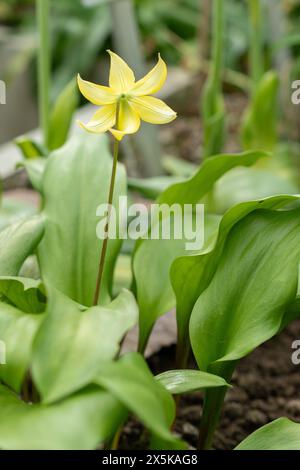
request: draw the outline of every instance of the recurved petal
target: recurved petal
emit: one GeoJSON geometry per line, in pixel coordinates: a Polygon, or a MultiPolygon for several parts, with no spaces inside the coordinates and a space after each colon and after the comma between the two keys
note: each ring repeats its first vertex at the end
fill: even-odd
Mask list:
{"type": "Polygon", "coordinates": [[[161,100],[154,97],[148,96],[141,97],[136,97],[132,99],[131,103],[133,108],[139,115],[142,120],[154,124],[165,124],[170,122],[176,119],[177,115],[172,109],[161,100]]]}
{"type": "Polygon", "coordinates": [[[127,101],[123,100],[120,103],[119,117],[118,122],[118,129],[110,129],[110,131],[114,136],[118,140],[122,140],[125,135],[130,134],[136,133],[139,129],[140,125],[140,119],[139,115],[127,101]]]}
{"type": "Polygon", "coordinates": [[[135,77],[133,72],[130,67],[126,64],[124,60],[112,51],[108,50],[111,58],[111,63],[109,80],[109,84],[115,93],[119,94],[128,92],[134,86],[135,82],[135,77]]]}
{"type": "Polygon", "coordinates": [[[131,91],[131,94],[135,96],[140,96],[153,94],[157,92],[161,89],[165,82],[167,77],[167,67],[165,63],[162,59],[160,55],[158,61],[155,67],[144,77],[138,81],[137,81],[135,85],[131,91]]]}
{"type": "Polygon", "coordinates": [[[113,104],[117,99],[117,95],[113,93],[113,92],[109,87],[98,85],[88,81],[83,80],[78,73],[77,79],[79,88],[84,97],[92,103],[98,106],[108,105],[109,104],[113,104]]]}
{"type": "Polygon", "coordinates": [[[87,124],[85,124],[79,121],[78,122],[81,127],[87,131],[93,133],[104,133],[114,126],[116,121],[116,110],[117,104],[108,105],[103,107],[96,112],[91,119],[87,124]]]}

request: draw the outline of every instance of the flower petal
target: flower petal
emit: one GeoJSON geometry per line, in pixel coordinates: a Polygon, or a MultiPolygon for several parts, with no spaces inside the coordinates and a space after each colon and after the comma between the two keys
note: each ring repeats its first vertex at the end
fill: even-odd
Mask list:
{"type": "Polygon", "coordinates": [[[170,122],[176,119],[177,115],[172,109],[161,100],[154,97],[148,96],[142,97],[136,97],[131,100],[131,104],[133,108],[139,115],[142,120],[154,124],[165,124],[170,122]]]}
{"type": "Polygon", "coordinates": [[[117,104],[111,104],[113,105],[108,105],[101,108],[95,113],[89,122],[85,124],[79,121],[78,122],[81,127],[87,131],[93,133],[103,133],[107,131],[115,125],[116,119],[116,110],[117,104]]]}
{"type": "Polygon", "coordinates": [[[108,49],[111,59],[111,66],[110,71],[109,84],[115,93],[119,94],[128,92],[134,85],[135,81],[135,77],[133,72],[123,59],[113,52],[108,49]]]}
{"type": "Polygon", "coordinates": [[[110,131],[114,136],[118,140],[122,140],[126,134],[131,134],[135,133],[139,130],[140,124],[140,118],[138,114],[129,103],[125,100],[121,100],[120,105],[118,124],[118,129],[110,129],[110,131]]]}
{"type": "Polygon", "coordinates": [[[113,91],[108,87],[103,86],[99,85],[86,81],[81,78],[79,73],[77,77],[78,85],[80,91],[84,97],[92,103],[98,106],[108,105],[109,104],[113,104],[117,99],[117,95],[113,93],[113,91]]]}
{"type": "Polygon", "coordinates": [[[165,63],[162,59],[160,55],[159,56],[158,63],[148,74],[137,82],[131,91],[131,94],[135,96],[141,96],[153,94],[157,92],[161,89],[165,82],[167,77],[167,67],[165,63]]]}

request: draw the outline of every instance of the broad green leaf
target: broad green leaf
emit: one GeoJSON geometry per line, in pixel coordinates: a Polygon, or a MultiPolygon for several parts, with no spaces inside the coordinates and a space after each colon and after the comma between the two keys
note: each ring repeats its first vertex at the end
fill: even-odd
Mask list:
{"type": "Polygon", "coordinates": [[[214,210],[218,213],[222,213],[239,203],[260,198],[264,198],[279,194],[296,194],[298,191],[298,185],[287,176],[288,172],[284,170],[280,173],[271,168],[271,164],[269,168],[251,167],[253,168],[237,168],[232,170],[222,177],[217,183],[214,190],[213,199],[214,210]]]}
{"type": "Polygon", "coordinates": [[[173,184],[178,182],[182,180],[182,178],[175,177],[169,176],[162,176],[160,177],[155,177],[146,179],[134,178],[129,178],[128,183],[129,189],[138,192],[144,196],[150,199],[155,199],[160,196],[163,191],[173,184]]]}
{"type": "Polygon", "coordinates": [[[44,317],[43,315],[35,314],[26,314],[7,304],[0,302],[0,340],[3,341],[6,347],[6,365],[0,365],[0,379],[13,389],[19,392],[30,363],[32,352],[32,343],[35,335],[44,317]]]}
{"type": "Polygon", "coordinates": [[[23,157],[27,160],[32,160],[37,159],[37,158],[46,156],[47,153],[45,149],[39,144],[31,139],[27,136],[21,136],[16,139],[15,142],[18,147],[22,153],[23,157]]]}
{"type": "Polygon", "coordinates": [[[18,222],[33,215],[37,212],[35,207],[31,204],[22,201],[4,197],[1,201],[0,212],[0,232],[5,228],[10,225],[18,222]]]}
{"type": "Polygon", "coordinates": [[[50,403],[78,390],[88,384],[96,377],[102,362],[112,360],[119,350],[120,343],[126,332],[136,324],[138,316],[137,306],[133,295],[128,291],[123,291],[110,305],[93,307],[86,310],[58,291],[52,288],[48,288],[48,305],[46,318],[35,339],[32,363],[32,371],[35,382],[44,402],[50,403]]]}
{"type": "MultiPolygon", "coordinates": [[[[177,240],[173,238],[169,240],[159,239],[160,240],[151,239],[143,241],[135,254],[133,266],[134,269],[139,309],[139,322],[140,326],[139,337],[139,350],[143,352],[155,321],[161,316],[174,308],[176,301],[175,295],[170,280],[170,269],[173,261],[186,253],[186,238],[177,240]]],[[[205,217],[205,243],[210,244],[212,238],[217,232],[220,217],[212,216],[205,217]]]]}
{"type": "MultiPolygon", "coordinates": [[[[185,253],[185,239],[179,240],[159,240],[149,239],[138,242],[133,264],[135,278],[137,290],[137,295],[140,311],[140,330],[139,351],[143,350],[155,321],[162,315],[175,306],[175,297],[170,281],[169,273],[172,262],[177,258],[185,253]]],[[[260,158],[267,155],[261,152],[247,152],[243,154],[221,155],[209,158],[203,164],[193,177],[183,182],[174,184],[165,190],[157,200],[157,204],[181,204],[195,204],[202,200],[207,193],[212,189],[216,181],[225,173],[236,166],[249,166],[253,164],[260,158]]],[[[206,243],[210,243],[210,238],[217,228],[218,218],[207,216],[205,227],[205,235],[206,243]]]]}
{"type": "Polygon", "coordinates": [[[50,116],[50,124],[48,146],[50,151],[56,150],[66,142],[71,124],[73,115],[78,105],[79,99],[77,82],[75,78],[70,81],[70,82],[63,90],[57,99],[50,116]]]}
{"type": "Polygon", "coordinates": [[[42,285],[41,281],[28,278],[8,276],[0,276],[0,295],[4,296],[5,300],[7,300],[16,307],[26,313],[42,313],[45,309],[45,304],[43,301],[42,285]]]}
{"type": "Polygon", "coordinates": [[[163,158],[163,166],[164,168],[170,175],[183,178],[191,177],[196,171],[197,169],[197,165],[177,157],[169,156],[167,156],[163,158]]]}
{"type": "Polygon", "coordinates": [[[37,158],[30,160],[26,160],[22,162],[17,166],[22,167],[24,167],[27,173],[29,179],[34,189],[35,189],[41,193],[42,191],[43,176],[47,162],[47,158],[37,158]]]}
{"type": "Polygon", "coordinates": [[[300,424],[293,422],[286,418],[280,418],[264,426],[253,433],[238,445],[235,449],[240,451],[247,450],[300,450],[300,424]]]}
{"type": "Polygon", "coordinates": [[[19,272],[25,260],[35,249],[39,243],[44,233],[44,219],[40,216],[35,216],[27,220],[16,223],[8,227],[1,232],[0,233],[0,276],[16,276],[19,272]]]}
{"type": "Polygon", "coordinates": [[[95,387],[91,387],[56,404],[50,406],[39,404],[34,405],[24,403],[14,394],[0,384],[0,448],[7,450],[93,450],[106,440],[111,438],[117,429],[126,417],[126,410],[113,396],[95,387]]]}
{"type": "Polygon", "coordinates": [[[229,210],[224,216],[220,224],[218,240],[213,243],[206,253],[194,256],[187,256],[176,259],[171,268],[171,280],[176,296],[177,305],[176,309],[177,313],[177,322],[179,334],[183,341],[188,337],[188,329],[191,313],[197,300],[209,285],[214,275],[223,252],[226,239],[233,226],[252,212],[258,210],[275,210],[292,203],[298,200],[298,197],[290,196],[275,196],[267,199],[242,203],[229,210]]]}
{"type": "Polygon", "coordinates": [[[262,78],[258,86],[252,101],[249,107],[246,111],[242,127],[242,142],[245,150],[256,149],[261,149],[267,151],[273,151],[277,142],[278,136],[278,132],[277,128],[278,122],[278,102],[277,104],[279,81],[276,72],[268,71],[262,78]]]}
{"type": "MultiPolygon", "coordinates": [[[[87,306],[91,305],[93,300],[98,270],[102,241],[97,238],[96,231],[98,220],[96,212],[99,205],[107,202],[112,166],[107,137],[83,133],[74,137],[63,147],[48,157],[42,190],[45,204],[44,211],[46,218],[45,235],[39,249],[39,255],[42,277],[45,282],[51,284],[79,303],[87,306]]],[[[109,240],[100,300],[102,303],[109,302],[112,289],[112,280],[115,261],[121,247],[121,241],[117,239],[109,240]]],[[[114,197],[114,207],[118,208],[119,196],[126,195],[126,177],[123,165],[118,165],[114,197]]]]}
{"type": "MultiPolygon", "coordinates": [[[[198,299],[192,313],[190,327],[191,343],[200,370],[215,373],[214,366],[218,367],[219,375],[222,375],[222,366],[227,367],[229,362],[236,361],[245,356],[258,346],[276,334],[280,329],[287,306],[291,304],[296,295],[298,286],[298,268],[300,257],[300,209],[286,211],[256,210],[245,217],[233,226],[225,241],[221,251],[217,256],[217,263],[209,283],[198,299]]],[[[210,262],[215,264],[216,258],[210,262]]]]}
{"type": "Polygon", "coordinates": [[[111,393],[142,421],[149,430],[161,439],[169,442],[176,441],[169,430],[175,417],[175,404],[169,392],[159,383],[154,378],[142,356],[136,353],[131,353],[124,356],[116,362],[109,362],[101,366],[98,378],[96,382],[111,393]]]}
{"type": "Polygon", "coordinates": [[[223,154],[212,157],[204,161],[202,165],[192,177],[185,181],[177,183],[166,189],[158,199],[159,203],[174,204],[172,203],[187,204],[194,204],[200,201],[211,190],[218,179],[233,168],[240,166],[250,166],[254,164],[260,159],[265,157],[269,157],[269,154],[261,151],[251,151],[238,154],[223,154]]]}
{"type": "Polygon", "coordinates": [[[180,394],[202,389],[228,386],[227,382],[221,377],[208,373],[200,371],[194,370],[175,370],[162,373],[156,376],[156,380],[158,380],[170,393],[175,394],[180,394]]]}

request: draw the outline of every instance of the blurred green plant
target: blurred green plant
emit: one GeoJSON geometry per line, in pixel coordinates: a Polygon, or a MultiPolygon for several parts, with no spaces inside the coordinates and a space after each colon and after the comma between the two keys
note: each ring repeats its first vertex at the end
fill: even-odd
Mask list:
{"type": "Polygon", "coordinates": [[[267,151],[274,151],[278,141],[279,109],[278,97],[279,85],[279,81],[278,74],[274,71],[268,71],[258,81],[253,84],[253,92],[250,104],[244,115],[242,125],[242,142],[245,150],[257,148],[267,151]]]}
{"type": "Polygon", "coordinates": [[[203,149],[203,157],[206,158],[220,153],[224,144],[225,122],[225,106],[222,91],[223,47],[224,21],[224,4],[223,0],[213,0],[213,13],[212,15],[213,21],[211,67],[204,89],[202,96],[202,114],[204,138],[203,149]]]}
{"type": "Polygon", "coordinates": [[[244,149],[250,149],[259,148],[266,151],[274,151],[278,138],[278,102],[279,80],[277,73],[273,71],[266,72],[264,47],[263,38],[263,18],[266,11],[261,0],[248,0],[249,10],[250,54],[250,73],[252,80],[252,89],[251,100],[242,122],[242,141],[244,149]]]}
{"type": "MultiPolygon", "coordinates": [[[[250,151],[239,154],[210,155],[220,144],[220,140],[210,140],[211,149],[199,169],[168,159],[167,166],[176,177],[127,181],[124,166],[116,164],[116,196],[127,196],[127,186],[169,206],[202,203],[206,205],[204,249],[192,254],[185,251],[184,240],[137,240],[132,259],[134,279],[131,293],[118,284],[118,294],[115,298],[117,260],[121,253],[122,239],[110,240],[99,304],[93,306],[93,293],[97,272],[95,261],[102,247],[95,235],[96,209],[101,202],[106,202],[112,162],[107,140],[102,136],[80,135],[67,139],[71,116],[76,106],[74,83],[67,80],[59,99],[50,107],[46,72],[47,62],[42,62],[41,82],[45,84],[41,98],[46,139],[43,147],[23,137],[17,141],[26,158],[23,163],[33,185],[44,199],[41,213],[35,217],[30,214],[0,232],[0,339],[7,344],[7,364],[0,367],[0,449],[93,449],[106,446],[116,448],[121,430],[131,412],[138,417],[150,434],[149,447],[157,449],[185,449],[186,445],[170,432],[175,416],[175,403],[171,395],[201,389],[206,393],[200,428],[199,449],[211,448],[214,431],[218,423],[226,391],[237,362],[265,341],[278,333],[291,321],[299,316],[299,277],[300,241],[299,196],[278,195],[264,198],[257,194],[262,189],[272,194],[287,186],[279,184],[281,172],[273,171],[274,156],[255,147],[273,149],[278,157],[275,107],[276,81],[272,72],[261,71],[264,56],[261,38],[253,34],[251,61],[253,83],[252,112],[247,135],[250,151]],[[131,353],[119,357],[122,341],[129,330],[139,323],[139,352],[144,351],[155,321],[176,305],[178,330],[177,363],[179,368],[154,377],[141,354],[131,353]],[[30,276],[23,263],[37,253],[36,277],[30,276]],[[185,370],[191,345],[199,370],[185,370]],[[266,119],[275,117],[265,136],[260,134],[266,119]],[[223,204],[224,216],[219,216],[216,193],[223,204]],[[249,184],[248,201],[240,203],[249,184]],[[242,187],[241,195],[237,189],[239,183],[242,187]],[[254,191],[257,200],[250,199],[254,191]]],[[[300,449],[300,425],[281,418],[258,430],[239,445],[236,449],[300,449]]],[[[215,0],[215,34],[213,62],[206,93],[207,104],[206,125],[211,124],[210,117],[219,117],[221,92],[223,0],[215,0]]],[[[164,13],[173,16],[172,28],[185,17],[175,19],[173,11],[164,13]]],[[[184,5],[196,6],[194,0],[185,0],[184,5]]],[[[257,18],[253,15],[252,27],[257,29],[257,18]]],[[[216,125],[213,131],[219,136],[221,127],[216,125]]],[[[92,5],[103,6],[104,2],[98,0],[92,5]]],[[[259,2],[252,0],[251,5],[257,7],[259,2]]],[[[129,281],[122,271],[123,282],[129,281]]]]}
{"type": "Polygon", "coordinates": [[[43,142],[44,146],[48,146],[49,141],[50,103],[50,71],[51,67],[50,44],[50,33],[49,29],[50,11],[50,4],[49,0],[36,0],[36,11],[38,31],[38,91],[39,117],[40,125],[43,135],[43,142]]]}

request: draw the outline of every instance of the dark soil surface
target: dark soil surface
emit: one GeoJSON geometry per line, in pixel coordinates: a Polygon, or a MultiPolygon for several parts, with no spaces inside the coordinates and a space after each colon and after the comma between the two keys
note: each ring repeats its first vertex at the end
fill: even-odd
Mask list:
{"type": "MultiPolygon", "coordinates": [[[[260,427],[280,417],[287,417],[300,423],[300,365],[293,365],[291,358],[293,352],[292,344],[295,340],[300,339],[300,320],[292,324],[281,334],[260,347],[240,362],[234,375],[232,382],[233,388],[228,391],[225,401],[222,419],[215,436],[214,447],[220,450],[228,450],[233,448],[251,433],[260,427]]],[[[200,391],[182,396],[174,429],[193,449],[197,446],[198,430],[202,409],[203,395],[200,391]]],[[[132,420],[126,425],[121,441],[121,449],[127,449],[140,448],[145,449],[147,438],[140,423],[132,420]]],[[[175,347],[164,349],[158,354],[150,358],[149,365],[155,374],[170,369],[174,368],[174,362],[175,347]]]]}

